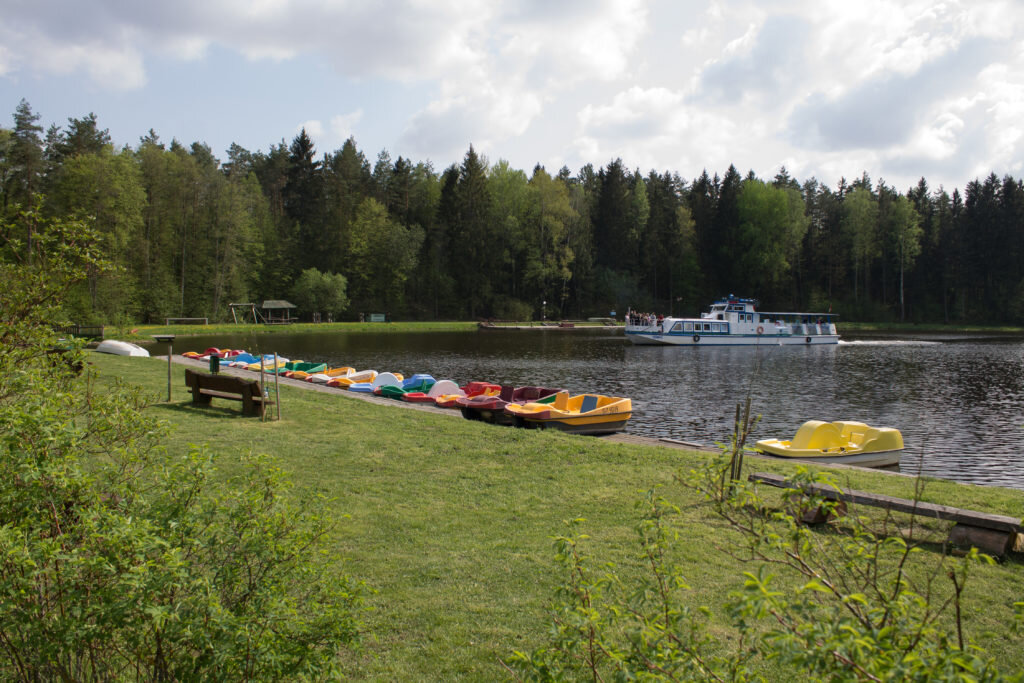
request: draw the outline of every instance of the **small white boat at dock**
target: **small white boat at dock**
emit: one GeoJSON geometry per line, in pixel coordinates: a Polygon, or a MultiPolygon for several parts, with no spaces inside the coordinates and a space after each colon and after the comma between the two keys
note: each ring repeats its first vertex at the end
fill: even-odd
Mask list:
{"type": "Polygon", "coordinates": [[[665,317],[661,319],[629,313],[624,335],[633,343],[640,345],[687,345],[691,346],[716,345],[740,346],[745,345],[791,345],[838,344],[839,338],[835,324],[836,315],[829,313],[767,312],[755,310],[759,303],[756,299],[739,298],[731,295],[713,303],[709,311],[701,314],[700,318],[665,317]]]}

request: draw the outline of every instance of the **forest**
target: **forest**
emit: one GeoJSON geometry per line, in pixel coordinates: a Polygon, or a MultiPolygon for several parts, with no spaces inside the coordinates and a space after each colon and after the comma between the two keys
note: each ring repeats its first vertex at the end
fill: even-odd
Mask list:
{"type": "Polygon", "coordinates": [[[714,299],[729,293],[758,298],[766,310],[832,311],[848,321],[1011,324],[1024,323],[1024,183],[1009,176],[971,180],[962,191],[929,187],[925,178],[903,192],[867,174],[833,187],[791,177],[783,166],[770,180],[730,168],[688,179],[671,170],[641,172],[617,158],[600,167],[518,170],[502,159],[491,163],[470,146],[461,162],[439,171],[430,163],[379,152],[372,162],[351,137],[335,152],[319,152],[305,131],[262,152],[231,145],[222,161],[203,143],[165,142],[152,130],[135,145],[117,149],[93,113],[44,130],[29,102],[20,101],[11,128],[0,128],[0,212],[5,223],[24,222],[24,240],[31,247],[34,216],[86,218],[103,236],[106,254],[119,268],[91,276],[66,304],[67,319],[81,324],[162,322],[167,316],[231,320],[230,303],[293,300],[303,319],[355,320],[361,313],[384,312],[392,319],[580,319],[633,309],[694,316],[714,299]]]}

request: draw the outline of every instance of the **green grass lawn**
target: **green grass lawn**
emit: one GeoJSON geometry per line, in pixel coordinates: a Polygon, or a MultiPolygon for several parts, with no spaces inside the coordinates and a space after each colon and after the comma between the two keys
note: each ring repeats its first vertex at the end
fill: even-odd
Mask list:
{"type": "MultiPolygon", "coordinates": [[[[225,473],[238,466],[238,456],[250,449],[275,455],[294,478],[296,496],[327,495],[336,525],[328,544],[331,554],[344,560],[348,572],[374,588],[364,650],[346,656],[345,669],[351,678],[382,680],[509,680],[501,663],[515,649],[531,649],[542,643],[550,623],[545,609],[560,581],[550,536],[564,532],[563,520],[584,516],[592,554],[618,564],[626,575],[635,569],[634,504],[644,490],[659,485],[683,507],[687,524],[679,551],[696,604],[719,606],[741,583],[741,572],[748,569],[717,549],[730,541],[727,529],[697,496],[673,483],[673,473],[695,467],[709,456],[666,447],[643,447],[551,432],[519,430],[284,386],[282,390],[282,422],[240,416],[239,404],[217,400],[212,408],[193,408],[183,384],[183,368],[175,365],[172,402],[166,404],[166,363],[158,359],[129,358],[90,353],[89,360],[106,382],[117,376],[144,387],[153,397],[152,414],[174,425],[168,447],[184,453],[189,443],[208,444],[225,473]]],[[[1011,603],[1024,597],[1024,567],[1018,554],[999,565],[977,569],[968,585],[965,618],[968,634],[1000,659],[1006,672],[1024,668],[1020,637],[1009,633],[1011,603]]],[[[1024,493],[931,480],[924,498],[952,505],[1016,516],[1024,515],[1024,493]]],[[[842,470],[843,483],[856,488],[904,496],[912,495],[912,478],[842,470]]],[[[748,461],[747,470],[786,472],[786,463],[748,461]]]]}

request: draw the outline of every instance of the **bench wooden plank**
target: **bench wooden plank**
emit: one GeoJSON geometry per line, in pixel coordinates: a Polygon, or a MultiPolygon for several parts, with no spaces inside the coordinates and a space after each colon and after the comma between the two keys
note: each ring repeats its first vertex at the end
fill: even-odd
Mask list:
{"type": "MultiPolygon", "coordinates": [[[[204,389],[200,389],[200,395],[239,401],[246,399],[246,395],[236,392],[230,392],[216,391],[203,388],[204,389]]],[[[250,395],[249,398],[254,402],[258,402],[273,403],[273,400],[265,398],[260,395],[250,395]]]]}
{"type": "Polygon", "coordinates": [[[809,493],[830,500],[841,501],[883,508],[890,510],[922,515],[948,521],[1013,533],[1019,533],[1021,529],[1021,519],[1007,516],[990,514],[931,503],[854,490],[836,489],[819,484],[803,485],[787,481],[784,476],[768,473],[751,473],[748,479],[781,488],[801,488],[809,493]]]}

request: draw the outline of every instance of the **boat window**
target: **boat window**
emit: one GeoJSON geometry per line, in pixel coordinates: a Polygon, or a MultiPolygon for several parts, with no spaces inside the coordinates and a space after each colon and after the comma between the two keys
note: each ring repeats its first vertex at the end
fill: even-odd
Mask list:
{"type": "Polygon", "coordinates": [[[672,332],[678,332],[682,330],[682,323],[680,322],[675,322],[671,329],[672,332]]]}
{"type": "Polygon", "coordinates": [[[684,324],[684,328],[683,328],[685,332],[692,332],[693,330],[693,323],[691,322],[687,322],[685,323],[684,324]]]}
{"type": "Polygon", "coordinates": [[[711,323],[703,323],[703,331],[707,332],[711,331],[711,323]]]}

